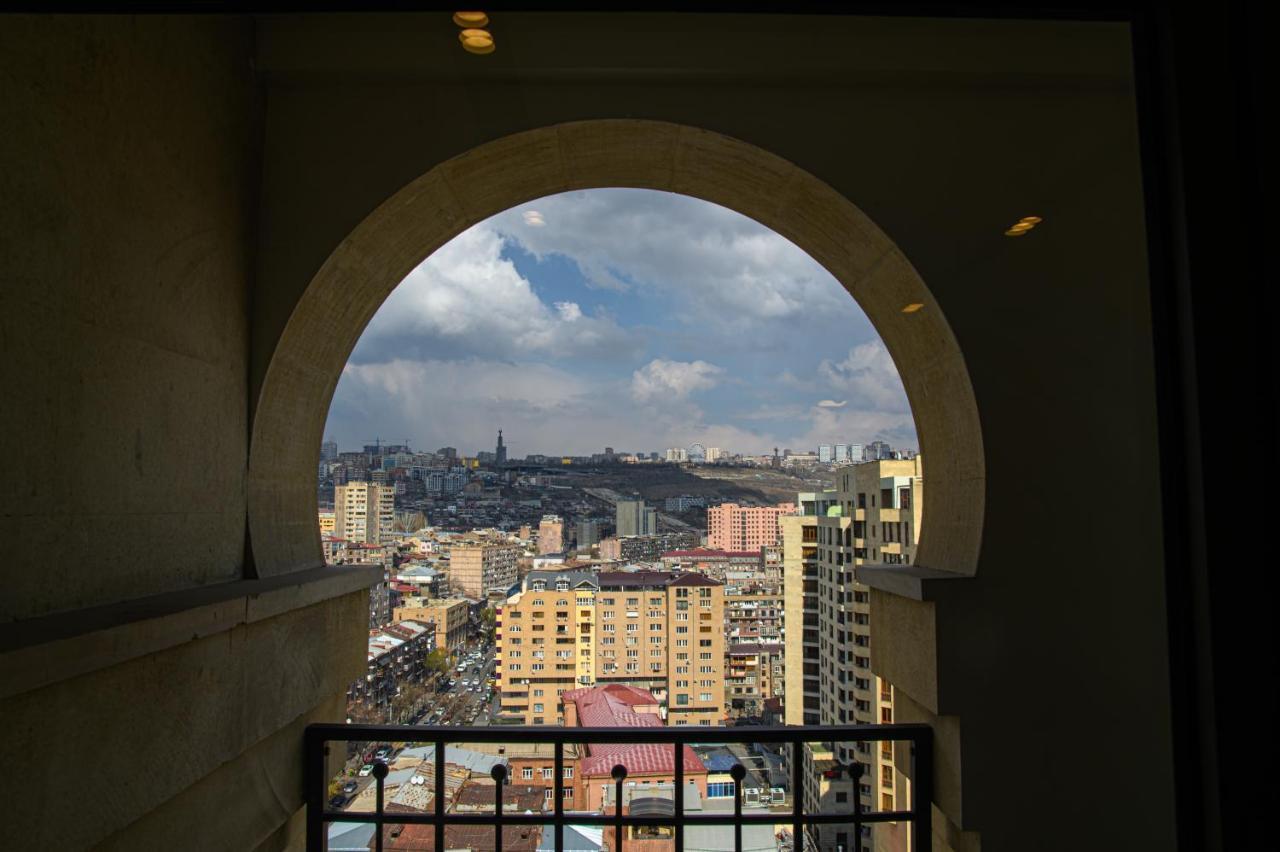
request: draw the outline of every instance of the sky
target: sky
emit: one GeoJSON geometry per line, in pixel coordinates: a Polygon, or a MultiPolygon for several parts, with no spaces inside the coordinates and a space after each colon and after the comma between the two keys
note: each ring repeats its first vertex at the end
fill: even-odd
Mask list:
{"type": "Polygon", "coordinates": [[[492,449],[500,426],[510,456],[636,452],[699,444],[745,454],[772,452],[774,447],[813,452],[819,444],[887,442],[896,448],[918,448],[911,412],[895,366],[864,313],[833,277],[794,244],[747,217],[709,202],[652,190],[600,189],[549,196],[497,215],[468,229],[428,257],[392,293],[366,328],[338,382],[325,434],[347,451],[379,438],[425,451],[451,445],[465,455],[492,449]]]}

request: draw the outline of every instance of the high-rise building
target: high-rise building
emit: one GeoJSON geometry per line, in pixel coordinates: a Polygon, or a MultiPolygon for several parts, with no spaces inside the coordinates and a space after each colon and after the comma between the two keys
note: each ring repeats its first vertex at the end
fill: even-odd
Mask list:
{"type": "Polygon", "coordinates": [[[496,449],[494,456],[494,461],[497,466],[502,466],[507,460],[507,447],[505,446],[501,429],[499,429],[497,438],[496,449]]]}
{"type": "Polygon", "coordinates": [[[338,456],[338,445],[335,441],[329,440],[322,443],[320,456],[321,460],[326,462],[336,460],[338,456]]]}
{"type": "Polygon", "coordinates": [[[708,447],[706,451],[706,460],[709,464],[729,457],[728,451],[723,448],[717,447],[708,447]]]}
{"type": "Polygon", "coordinates": [[[731,551],[758,551],[767,546],[777,545],[780,531],[778,520],[780,516],[795,513],[795,504],[785,503],[774,506],[754,507],[744,506],[734,503],[725,503],[707,510],[708,536],[707,546],[712,549],[731,551]]]}
{"type": "Polygon", "coordinates": [[[854,463],[862,463],[865,459],[864,452],[864,448],[862,444],[849,444],[847,460],[854,463]]]}
{"type": "MultiPolygon", "coordinates": [[[[817,663],[820,724],[872,724],[894,722],[893,688],[870,668],[871,620],[869,588],[855,581],[854,568],[863,564],[911,564],[920,528],[923,480],[921,458],[908,461],[885,460],[842,468],[838,473],[833,503],[816,517],[816,563],[817,663]]],[[[834,758],[841,763],[856,761],[865,767],[858,793],[865,809],[891,810],[907,801],[902,788],[908,782],[894,769],[892,751],[883,744],[861,743],[855,745],[835,744],[834,758]]],[[[839,827],[823,827],[819,832],[823,849],[839,827]]],[[[814,608],[808,600],[812,586],[806,580],[804,612],[809,616],[814,608]]],[[[788,682],[807,689],[804,678],[788,682]]]]}
{"type": "Polygon", "coordinates": [[[697,573],[604,571],[530,571],[521,588],[500,607],[496,629],[503,713],[519,716],[525,724],[565,724],[563,693],[582,686],[621,684],[647,690],[666,701],[668,724],[719,725],[725,720],[725,674],[724,597],[722,584],[697,573]]]}
{"type": "Polygon", "coordinates": [[[335,486],[334,535],[351,543],[381,544],[385,535],[391,532],[394,519],[394,488],[361,481],[335,486]]]}
{"type": "Polygon", "coordinates": [[[562,552],[564,548],[564,523],[562,517],[555,515],[544,515],[539,524],[538,541],[538,551],[539,555],[562,552]]]}
{"type": "Polygon", "coordinates": [[[818,458],[819,462],[824,464],[831,463],[834,459],[833,446],[829,444],[821,444],[818,449],[818,458]]]}
{"type": "Polygon", "coordinates": [[[819,517],[824,516],[835,501],[835,491],[802,493],[797,496],[802,514],[779,517],[782,534],[786,687],[784,699],[785,724],[815,725],[820,723],[819,616],[817,526],[819,517]]]}
{"type": "Polygon", "coordinates": [[[455,543],[450,549],[449,572],[451,585],[454,590],[471,598],[484,599],[491,592],[504,592],[517,582],[517,564],[522,548],[516,544],[480,541],[455,543]]]}
{"type": "Polygon", "coordinates": [[[833,452],[833,462],[838,463],[844,463],[849,461],[849,444],[835,444],[833,452]]]}
{"type": "Polygon", "coordinates": [[[616,533],[618,537],[638,535],[653,535],[657,533],[656,509],[647,507],[643,501],[618,501],[616,505],[616,533]]]}
{"type": "Polygon", "coordinates": [[[577,524],[577,539],[576,544],[577,548],[582,549],[588,548],[600,542],[600,526],[597,521],[586,519],[580,519],[577,524]]]}

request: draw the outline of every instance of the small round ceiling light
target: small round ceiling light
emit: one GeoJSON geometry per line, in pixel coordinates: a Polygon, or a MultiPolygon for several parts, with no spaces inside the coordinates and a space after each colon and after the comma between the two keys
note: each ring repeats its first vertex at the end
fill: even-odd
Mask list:
{"type": "Polygon", "coordinates": [[[453,13],[453,21],[457,26],[465,28],[482,28],[488,25],[489,19],[485,12],[478,11],[461,11],[453,13]]]}
{"type": "Polygon", "coordinates": [[[1043,221],[1041,217],[1037,216],[1026,216],[1021,219],[1019,223],[1027,223],[1031,225],[1037,224],[1043,221]]]}
{"type": "Polygon", "coordinates": [[[1005,231],[1004,234],[1007,236],[1013,237],[1025,235],[1029,229],[1016,229],[1012,228],[1005,231]]]}
{"type": "Polygon", "coordinates": [[[920,310],[924,307],[923,303],[910,303],[902,308],[902,313],[908,313],[906,314],[914,313],[920,310]]]}
{"type": "Polygon", "coordinates": [[[491,34],[484,29],[463,29],[459,35],[460,41],[467,52],[475,54],[487,54],[493,52],[495,48],[494,40],[491,34]]]}

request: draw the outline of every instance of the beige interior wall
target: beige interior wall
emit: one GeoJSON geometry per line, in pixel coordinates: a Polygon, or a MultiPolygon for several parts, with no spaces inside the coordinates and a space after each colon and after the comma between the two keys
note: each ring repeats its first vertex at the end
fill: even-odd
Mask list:
{"type": "Polygon", "coordinates": [[[0,452],[9,464],[0,501],[0,533],[8,543],[6,567],[0,575],[0,623],[240,577],[244,550],[247,350],[260,121],[257,88],[249,65],[253,44],[252,22],[230,18],[6,16],[0,29],[0,198],[1,337],[5,400],[0,407],[0,452]]]}

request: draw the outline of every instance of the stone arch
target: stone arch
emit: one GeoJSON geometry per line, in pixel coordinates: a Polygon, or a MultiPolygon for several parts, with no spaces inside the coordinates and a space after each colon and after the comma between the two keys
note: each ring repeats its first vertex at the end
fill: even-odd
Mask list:
{"type": "Polygon", "coordinates": [[[254,565],[259,576],[275,576],[319,565],[322,560],[316,523],[314,473],[328,408],[341,372],[361,333],[386,298],[416,265],[461,231],[497,213],[541,197],[568,191],[609,187],[653,189],[687,195],[734,209],[786,237],[824,266],[858,302],[882,338],[901,375],[914,416],[928,477],[916,563],[961,575],[976,574],[984,511],[984,458],[976,400],[957,340],[925,283],[889,237],[847,199],[811,173],[750,143],[701,129],[659,121],[620,119],[570,122],[502,137],[439,164],[380,204],[331,253],[297,303],[266,370],[252,427],[248,485],[248,522],[254,565]],[[924,306],[908,314],[902,309],[910,303],[924,306]]]}

